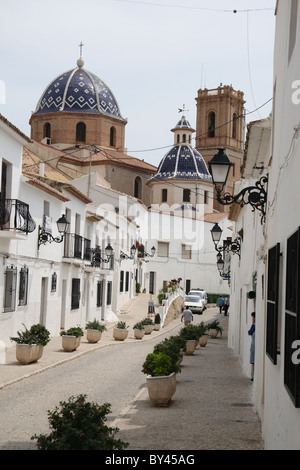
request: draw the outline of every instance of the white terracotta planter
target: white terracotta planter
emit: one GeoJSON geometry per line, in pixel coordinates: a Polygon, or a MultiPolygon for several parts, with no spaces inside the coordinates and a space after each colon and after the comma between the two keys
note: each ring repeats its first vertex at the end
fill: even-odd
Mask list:
{"type": "Polygon", "coordinates": [[[126,339],[128,335],[128,331],[129,330],[125,329],[114,328],[113,331],[113,335],[114,339],[118,341],[122,341],[126,339]]]}
{"type": "Polygon", "coordinates": [[[78,337],[74,336],[66,335],[62,335],[62,346],[65,351],[70,352],[74,351],[75,350],[79,347],[81,339],[81,336],[78,337]]]}
{"type": "Polygon", "coordinates": [[[176,390],[176,374],[175,372],[168,376],[155,377],[147,376],[146,380],[147,380],[148,393],[150,399],[155,405],[160,406],[167,406],[169,402],[174,394],[176,390]]]}
{"type": "Polygon", "coordinates": [[[86,333],[87,341],[90,343],[97,343],[101,338],[102,332],[98,330],[92,329],[87,329],[87,335],[86,333]]]}
{"type": "Polygon", "coordinates": [[[192,355],[194,352],[196,346],[195,341],[196,340],[187,340],[186,343],[186,349],[185,354],[188,355],[192,355]]]}
{"type": "Polygon", "coordinates": [[[22,364],[26,365],[33,362],[37,362],[42,356],[43,352],[43,346],[40,344],[18,344],[17,342],[16,347],[16,359],[22,364]]]}
{"type": "Polygon", "coordinates": [[[134,329],[133,332],[134,330],[134,335],[136,339],[142,339],[144,337],[145,333],[145,329],[139,330],[141,329],[134,329]]]}
{"type": "Polygon", "coordinates": [[[211,337],[212,338],[216,338],[218,334],[218,331],[215,329],[211,329],[210,328],[209,333],[211,337]]]}
{"type": "Polygon", "coordinates": [[[154,326],[154,330],[156,331],[160,330],[160,323],[155,323],[154,326]]]}
{"type": "Polygon", "coordinates": [[[145,330],[144,330],[146,335],[149,334],[151,334],[154,328],[154,325],[144,325],[145,330]]]}
{"type": "Polygon", "coordinates": [[[205,347],[207,344],[207,335],[204,335],[200,337],[199,342],[200,347],[205,347]]]}

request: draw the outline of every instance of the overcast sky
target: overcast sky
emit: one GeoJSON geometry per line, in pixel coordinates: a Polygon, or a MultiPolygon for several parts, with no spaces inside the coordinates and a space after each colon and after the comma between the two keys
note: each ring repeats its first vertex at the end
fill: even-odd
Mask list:
{"type": "Polygon", "coordinates": [[[79,43],[83,43],[84,68],[98,76],[109,86],[116,98],[122,114],[128,121],[126,128],[126,145],[129,153],[157,166],[173,141],[173,134],[170,130],[180,118],[178,110],[184,103],[187,110],[185,114],[192,126],[196,125],[196,96],[199,88],[216,88],[219,84],[230,85],[245,93],[247,122],[269,116],[272,102],[260,107],[272,98],[274,33],[275,27],[275,0],[83,0],[52,0],[48,2],[40,0],[0,0],[0,85],[0,113],[30,137],[29,118],[47,85],[60,74],[74,67],[79,56],[79,43]],[[260,106],[259,111],[251,113],[260,106]]]}

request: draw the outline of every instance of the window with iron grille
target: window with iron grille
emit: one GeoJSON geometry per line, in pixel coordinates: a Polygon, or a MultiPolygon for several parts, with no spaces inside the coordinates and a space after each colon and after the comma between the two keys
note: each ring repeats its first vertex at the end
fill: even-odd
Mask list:
{"type": "Polygon", "coordinates": [[[279,285],[280,254],[280,244],[277,244],[268,250],[268,274],[267,297],[267,317],[266,340],[266,354],[274,364],[277,364],[278,346],[278,307],[279,285]]]}
{"type": "Polygon", "coordinates": [[[12,265],[12,266],[6,268],[5,274],[5,278],[4,301],[4,312],[8,312],[13,311],[15,310],[16,298],[17,273],[17,268],[12,265]]]}
{"type": "Polygon", "coordinates": [[[125,278],[125,292],[128,292],[129,290],[129,273],[130,272],[126,271],[125,278]]]}
{"type": "Polygon", "coordinates": [[[56,272],[54,272],[51,277],[51,292],[56,292],[57,284],[57,276],[56,272]]]}
{"type": "Polygon", "coordinates": [[[80,279],[74,278],[72,280],[72,286],[71,305],[71,309],[78,309],[80,304],[80,279]]]}
{"type": "Polygon", "coordinates": [[[106,304],[109,305],[111,305],[112,295],[112,281],[108,281],[107,284],[107,300],[106,304]]]}
{"type": "Polygon", "coordinates": [[[103,291],[103,282],[102,280],[97,282],[97,307],[102,307],[103,291]]]}
{"type": "Polygon", "coordinates": [[[285,313],[285,333],[284,356],[284,384],[295,406],[299,408],[300,402],[300,366],[293,363],[291,359],[293,352],[292,345],[294,341],[300,339],[300,266],[300,228],[287,240],[286,271],[285,313]]]}
{"type": "Polygon", "coordinates": [[[123,292],[124,290],[124,271],[121,271],[120,274],[120,292],[123,292]]]}
{"type": "Polygon", "coordinates": [[[29,267],[25,266],[21,268],[19,278],[19,305],[27,305],[28,285],[28,268],[29,267]]]}

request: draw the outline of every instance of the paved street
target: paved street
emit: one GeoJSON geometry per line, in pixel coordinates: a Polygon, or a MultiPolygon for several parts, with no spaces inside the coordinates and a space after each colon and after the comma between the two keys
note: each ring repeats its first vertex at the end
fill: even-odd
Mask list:
{"type": "MultiPolygon", "coordinates": [[[[227,347],[227,319],[217,313],[217,309],[208,308],[202,316],[194,315],[194,322],[207,321],[217,316],[222,322],[224,329],[223,336],[210,340],[205,348],[198,347],[193,356],[184,356],[181,374],[177,374],[177,390],[168,408],[157,408],[149,401],[145,376],[141,371],[141,366],[147,353],[152,352],[153,346],[167,335],[176,334],[182,326],[179,316],[165,328],[146,336],[141,341],[133,339],[132,330],[127,341],[120,343],[112,339],[112,324],[96,346],[89,345],[84,338],[76,353],[63,353],[59,338],[53,338],[46,347],[43,356],[38,363],[26,366],[17,365],[14,355],[14,347],[7,351],[6,365],[0,365],[0,418],[1,424],[0,449],[34,449],[34,443],[30,441],[30,436],[35,433],[48,432],[47,410],[53,408],[71,395],[86,393],[89,399],[100,403],[111,402],[112,413],[109,417],[109,424],[120,428],[118,437],[130,443],[128,450],[211,450],[215,449],[248,450],[263,449],[260,421],[252,405],[251,396],[252,383],[242,372],[238,360],[227,347]]],[[[122,316],[131,327],[137,319],[143,319],[147,310],[148,295],[141,295],[122,316]]]]}

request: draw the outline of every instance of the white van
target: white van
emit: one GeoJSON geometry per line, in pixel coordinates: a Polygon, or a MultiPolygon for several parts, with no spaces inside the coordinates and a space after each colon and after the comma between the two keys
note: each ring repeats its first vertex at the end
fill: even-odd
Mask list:
{"type": "Polygon", "coordinates": [[[206,307],[204,296],[199,291],[195,293],[191,293],[191,291],[186,297],[184,302],[184,306],[185,308],[189,308],[192,312],[193,313],[197,313],[202,314],[206,307]]]}
{"type": "Polygon", "coordinates": [[[197,288],[198,289],[193,289],[189,291],[188,295],[199,295],[203,302],[204,310],[206,309],[207,301],[207,294],[205,290],[197,288]]]}

